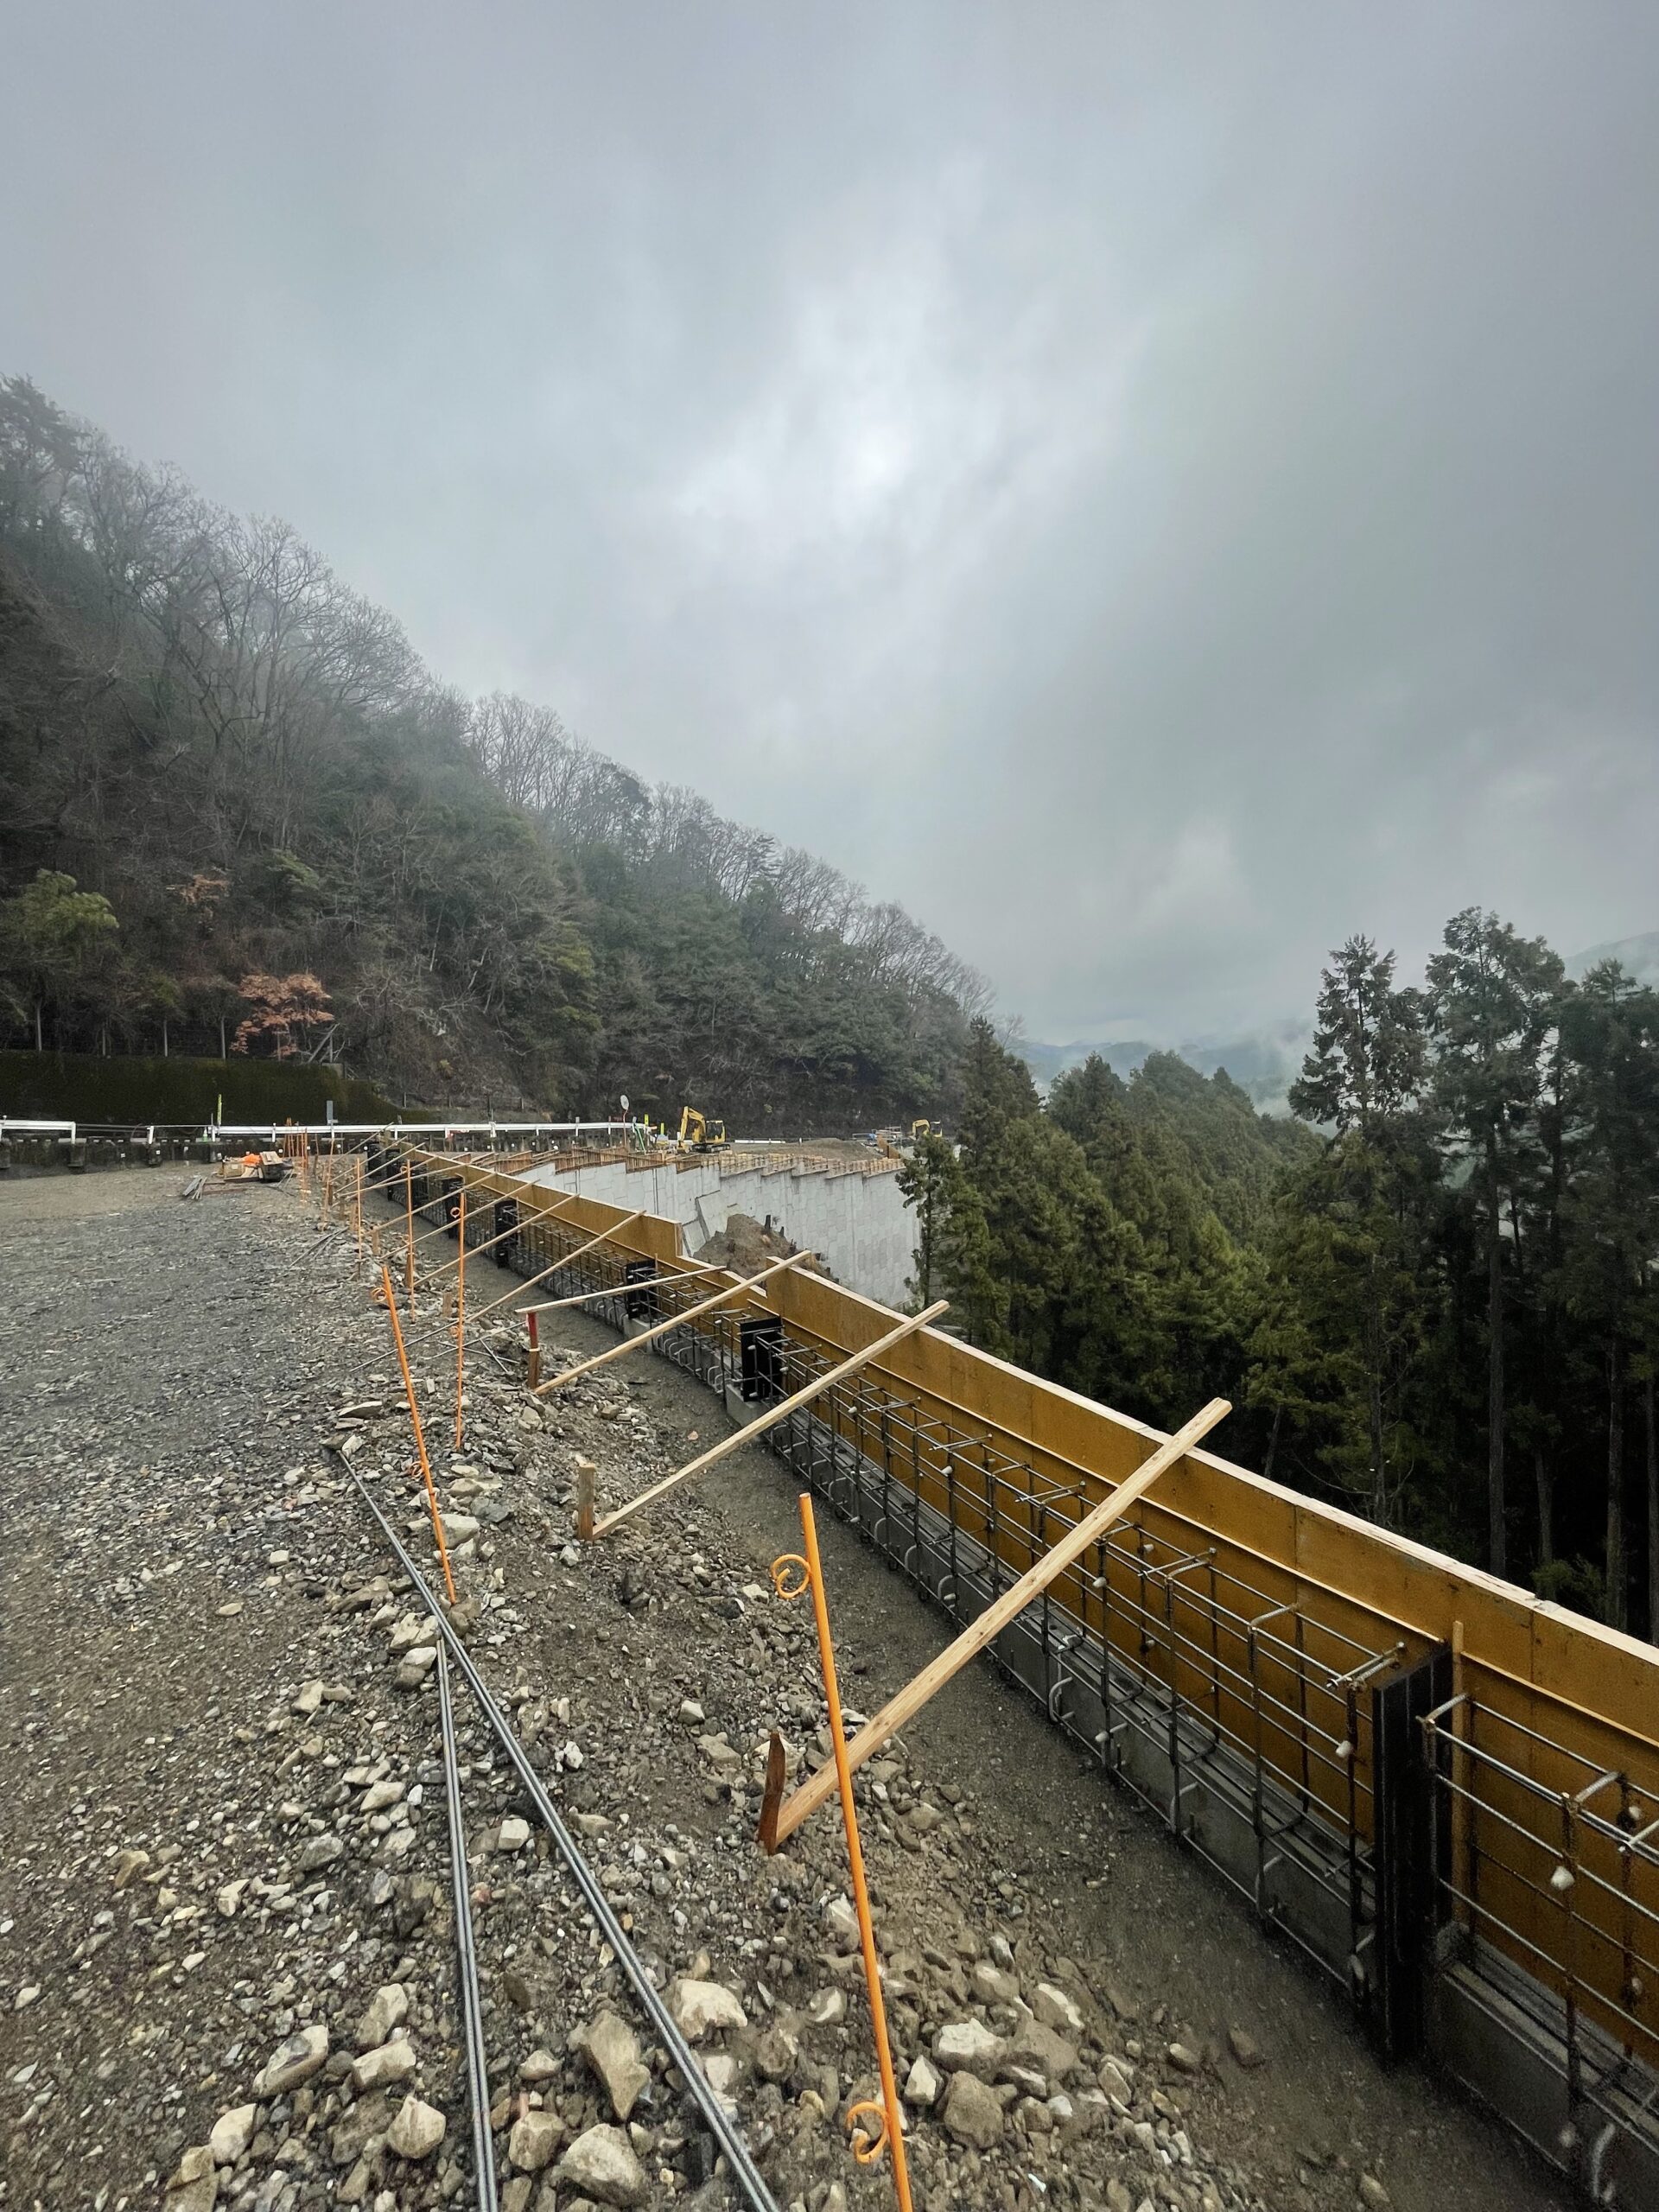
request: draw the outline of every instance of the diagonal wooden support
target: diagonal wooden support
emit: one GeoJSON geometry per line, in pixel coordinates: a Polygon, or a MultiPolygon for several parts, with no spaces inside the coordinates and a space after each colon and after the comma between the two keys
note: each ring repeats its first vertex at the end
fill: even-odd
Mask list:
{"type": "Polygon", "coordinates": [[[676,1284],[694,1277],[728,1271],[715,1265],[691,1262],[677,1268],[671,1274],[646,1278],[638,1282],[626,1282],[549,1301],[539,1301],[520,1311],[537,1313],[573,1306],[606,1298],[622,1297],[636,1292],[644,1292],[664,1283],[676,1284]]]}
{"type": "Polygon", "coordinates": [[[401,1189],[404,1181],[405,1164],[413,1158],[416,1148],[412,1146],[404,1146],[399,1153],[397,1164],[391,1173],[372,1181],[365,1181],[363,1191],[365,1196],[387,1192],[395,1185],[401,1189]]]}
{"type": "MultiPolygon", "coordinates": [[[[560,1209],[575,1202],[575,1194],[564,1194],[554,1199],[550,1205],[538,1207],[531,1215],[523,1215],[513,1226],[470,1247],[467,1255],[469,1259],[476,1257],[510,1238],[521,1234],[537,1220],[552,1215],[556,1218],[560,1209]]],[[[435,1281],[458,1266],[458,1259],[452,1259],[429,1270],[429,1280],[435,1281]]],[[[522,1205],[522,1200],[492,1200],[491,1203],[509,1202],[522,1205]]]]}
{"type": "Polygon", "coordinates": [[[645,1345],[669,1332],[767,1281],[771,1277],[804,1263],[815,1255],[805,1251],[774,1262],[751,1277],[743,1278],[722,1292],[569,1370],[553,1376],[539,1385],[537,1395],[562,1387],[645,1345]]]}
{"type": "MultiPolygon", "coordinates": [[[[918,1713],[938,1690],[990,1644],[1042,1591],[1071,1567],[1143,1497],[1150,1488],[1231,1410],[1230,1401],[1214,1398],[1077,1524],[868,1721],[847,1747],[849,1767],[855,1771],[918,1713]]],[[[782,1740],[773,1735],[759,1834],[764,1849],[773,1853],[836,1789],[836,1772],[828,1764],[784,1801],[782,1740]]]]}
{"type": "MultiPolygon", "coordinates": [[[[474,1323],[552,1274],[571,1264],[596,1247],[620,1235],[622,1231],[645,1217],[642,1210],[624,1218],[605,1231],[593,1237],[531,1276],[516,1284],[508,1291],[474,1314],[474,1323]]],[[[534,1224],[521,1222],[521,1230],[534,1224]]]]}
{"type": "Polygon", "coordinates": [[[911,1317],[860,1352],[855,1354],[655,1484],[596,1523],[594,1536],[605,1536],[654,1501],[779,1423],[827,1390],[860,1371],[948,1310],[948,1301],[939,1300],[918,1316],[911,1317]]]}

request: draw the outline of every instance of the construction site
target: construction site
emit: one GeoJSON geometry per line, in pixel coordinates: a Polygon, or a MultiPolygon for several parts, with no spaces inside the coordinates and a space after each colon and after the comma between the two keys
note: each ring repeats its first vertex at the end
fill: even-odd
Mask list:
{"type": "Polygon", "coordinates": [[[943,1305],[905,1312],[912,1237],[893,1148],[665,1150],[602,1128],[227,1132],[275,1173],[132,1166],[0,1189],[9,1296],[1,1738],[10,1753],[0,1923],[0,2204],[282,2212],[314,2204],[639,2205],[1223,2208],[1659,2205],[1659,1657],[1652,1648],[1262,1478],[1227,1459],[1224,1400],[1166,1436],[963,1344],[943,1305]]]}

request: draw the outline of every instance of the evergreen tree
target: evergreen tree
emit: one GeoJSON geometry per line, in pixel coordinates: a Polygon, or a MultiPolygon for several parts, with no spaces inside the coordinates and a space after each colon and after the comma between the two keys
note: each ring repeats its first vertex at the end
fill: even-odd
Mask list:
{"type": "Polygon", "coordinates": [[[1569,1309],[1586,1325],[1600,1360],[1605,1404],[1605,1513],[1604,1553],[1607,1619],[1616,1628],[1628,1625],[1629,1568],[1626,1529],[1625,1413],[1632,1361],[1641,1359],[1649,1337],[1656,1267],[1659,1267],[1659,994],[1637,986],[1613,961],[1592,969],[1563,1009],[1564,1038],[1573,1076],[1567,1133],[1571,1179],[1565,1211],[1564,1269],[1569,1309]]]}
{"type": "Polygon", "coordinates": [[[1523,1163],[1537,1147],[1535,1116],[1545,1038],[1555,1017],[1563,964],[1541,939],[1523,939],[1494,914],[1471,907],[1446,923],[1443,950],[1427,963],[1427,1021],[1434,1044],[1433,1095],[1446,1138],[1472,1163],[1471,1187],[1480,1217],[1485,1281],[1488,1351],[1488,1564],[1500,1577],[1509,1571],[1506,1525],[1503,1284],[1504,1208],[1514,1200],[1523,1163]]]}

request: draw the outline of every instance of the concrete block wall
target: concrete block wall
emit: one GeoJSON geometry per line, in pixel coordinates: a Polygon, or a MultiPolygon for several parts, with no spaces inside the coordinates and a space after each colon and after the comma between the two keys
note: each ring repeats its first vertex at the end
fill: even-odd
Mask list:
{"type": "Polygon", "coordinates": [[[722,1231],[731,1214],[741,1213],[772,1226],[798,1247],[821,1254],[836,1281],[885,1305],[902,1309],[913,1263],[914,1224],[895,1174],[836,1173],[834,1170],[790,1168],[725,1171],[714,1158],[699,1158],[688,1164],[633,1167],[624,1161],[561,1172],[554,1163],[532,1170],[524,1179],[632,1211],[642,1210],[679,1223],[688,1254],[722,1231]]]}

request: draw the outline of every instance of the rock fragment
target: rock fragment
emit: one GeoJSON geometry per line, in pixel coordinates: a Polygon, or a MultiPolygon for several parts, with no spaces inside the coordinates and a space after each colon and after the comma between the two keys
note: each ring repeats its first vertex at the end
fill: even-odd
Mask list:
{"type": "Polygon", "coordinates": [[[578,2196],[585,2196],[601,2204],[621,2208],[643,2206],[649,2194],[649,2182],[626,2133],[616,2126],[601,2124],[588,2129],[572,2143],[559,2162],[555,2178],[578,2196]]]}
{"type": "Polygon", "coordinates": [[[387,2147],[406,2160],[417,2161],[429,2158],[443,2140],[448,2126],[445,2114],[411,2093],[404,2098],[386,2134],[387,2147]]]}

